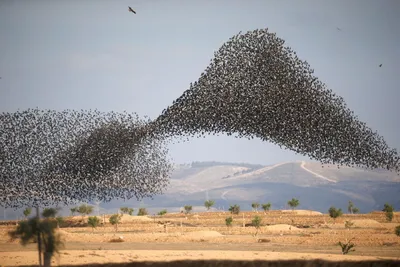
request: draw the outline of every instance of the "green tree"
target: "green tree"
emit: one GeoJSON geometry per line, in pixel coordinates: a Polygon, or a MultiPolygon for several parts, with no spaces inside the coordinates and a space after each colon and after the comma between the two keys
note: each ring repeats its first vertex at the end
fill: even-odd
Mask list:
{"type": "Polygon", "coordinates": [[[76,207],[72,207],[74,208],[70,208],[71,215],[74,216],[74,214],[78,212],[78,208],[76,207]]]}
{"type": "Polygon", "coordinates": [[[232,204],[228,210],[233,214],[237,214],[236,215],[240,213],[240,206],[235,204],[235,205],[232,206],[232,204]]]}
{"type": "Polygon", "coordinates": [[[161,216],[166,214],[168,212],[166,211],[168,210],[164,209],[162,210],[159,212],[157,212],[159,213],[157,214],[161,216]]]}
{"type": "Polygon", "coordinates": [[[121,215],[119,214],[115,214],[113,215],[109,218],[109,222],[113,225],[114,225],[117,233],[118,230],[118,224],[119,224],[121,219],[121,215]]]}
{"type": "Polygon", "coordinates": [[[251,205],[254,211],[258,212],[258,209],[260,205],[258,202],[253,202],[251,205]]]}
{"type": "Polygon", "coordinates": [[[120,210],[123,214],[128,214],[128,212],[129,208],[127,207],[121,207],[120,210]]]}
{"type": "Polygon", "coordinates": [[[271,203],[269,202],[265,204],[262,204],[262,208],[264,211],[265,214],[267,210],[268,211],[269,211],[271,207],[271,203]]]}
{"type": "Polygon", "coordinates": [[[125,207],[121,207],[120,209],[123,214],[126,214],[133,215],[134,209],[132,208],[125,207]]]}
{"type": "Polygon", "coordinates": [[[42,212],[42,216],[45,218],[55,218],[56,215],[58,211],[58,209],[52,208],[45,208],[42,212]]]}
{"type": "Polygon", "coordinates": [[[133,208],[129,208],[128,211],[128,213],[131,217],[133,215],[134,209],[133,208]]]}
{"type": "Polygon", "coordinates": [[[136,215],[141,216],[149,215],[148,214],[148,212],[146,208],[139,208],[138,214],[136,215]]]}
{"type": "Polygon", "coordinates": [[[387,203],[386,204],[385,202],[384,207],[382,211],[386,212],[385,213],[386,218],[388,222],[392,221],[394,214],[394,210],[393,206],[387,203]]]}
{"type": "Polygon", "coordinates": [[[204,206],[205,206],[207,210],[210,210],[211,207],[214,206],[215,202],[214,200],[208,200],[204,202],[204,206]]]}
{"type": "Polygon", "coordinates": [[[82,205],[78,207],[77,212],[81,214],[83,218],[85,217],[83,216],[88,215],[92,213],[94,208],[92,208],[94,207],[89,205],[83,204],[82,205]]]}
{"type": "Polygon", "coordinates": [[[100,219],[96,216],[92,216],[88,217],[88,225],[92,227],[92,233],[96,227],[97,229],[97,227],[100,223],[100,219]]]}
{"type": "Polygon", "coordinates": [[[331,206],[328,211],[330,216],[330,217],[334,219],[334,223],[336,222],[336,218],[342,215],[343,214],[341,209],[337,209],[333,206],[331,206]]]}
{"type": "Polygon", "coordinates": [[[300,203],[298,199],[292,198],[292,199],[287,202],[287,203],[291,208],[294,212],[294,209],[298,206],[299,206],[300,203]]]}
{"type": "Polygon", "coordinates": [[[27,218],[31,213],[31,208],[26,208],[23,212],[23,213],[26,220],[27,218]]]}
{"type": "Polygon", "coordinates": [[[60,235],[55,232],[56,224],[54,220],[46,219],[38,221],[37,218],[31,218],[30,220],[24,221],[19,222],[15,230],[8,232],[12,240],[16,239],[20,239],[21,244],[25,246],[32,241],[38,241],[37,236],[40,235],[40,241],[43,248],[43,259],[44,267],[51,267],[51,258],[55,253],[59,253],[59,249],[63,246],[60,235]]]}
{"type": "Polygon", "coordinates": [[[185,213],[187,214],[191,212],[192,210],[192,206],[191,205],[188,205],[184,206],[185,213]]]}
{"type": "Polygon", "coordinates": [[[261,225],[262,219],[260,216],[255,216],[252,221],[252,225],[256,228],[256,232],[254,236],[257,236],[258,233],[258,229],[259,231],[261,225]]]}
{"type": "Polygon", "coordinates": [[[359,212],[359,209],[356,207],[354,205],[352,201],[349,201],[348,206],[348,212],[352,214],[355,214],[359,212]]]}

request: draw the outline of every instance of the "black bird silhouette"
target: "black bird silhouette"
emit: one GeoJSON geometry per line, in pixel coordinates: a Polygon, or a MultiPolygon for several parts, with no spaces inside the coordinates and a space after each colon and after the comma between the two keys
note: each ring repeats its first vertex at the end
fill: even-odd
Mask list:
{"type": "Polygon", "coordinates": [[[337,28],[338,31],[342,31],[342,29],[338,27],[337,28]]]}
{"type": "Polygon", "coordinates": [[[382,64],[380,64],[379,67],[382,67],[382,64]]]}
{"type": "Polygon", "coordinates": [[[132,8],[128,6],[128,8],[129,12],[133,12],[135,15],[136,13],[132,8]]]}

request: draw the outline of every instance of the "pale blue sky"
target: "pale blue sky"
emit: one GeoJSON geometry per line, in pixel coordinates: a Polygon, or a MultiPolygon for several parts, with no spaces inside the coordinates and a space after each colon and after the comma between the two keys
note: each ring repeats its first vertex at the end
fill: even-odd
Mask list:
{"type": "MultiPolygon", "coordinates": [[[[201,1],[156,0],[104,1],[97,0],[39,1],[30,0],[22,1],[0,0],[0,87],[0,111],[12,111],[36,107],[43,109],[92,109],[136,112],[154,118],[196,80],[208,64],[215,51],[235,33],[267,27],[285,40],[301,58],[307,60],[315,70],[316,75],[339,95],[343,96],[349,106],[362,120],[385,137],[389,145],[400,150],[399,109],[400,53],[398,48],[400,39],[400,1],[344,0],[327,1],[313,0],[286,1],[282,0],[270,1],[205,0],[201,1]],[[128,11],[128,5],[137,11],[136,15],[128,11]]],[[[268,164],[305,158],[274,145],[256,140],[249,141],[228,137],[208,137],[170,146],[170,154],[176,163],[210,160],[268,164]]]]}

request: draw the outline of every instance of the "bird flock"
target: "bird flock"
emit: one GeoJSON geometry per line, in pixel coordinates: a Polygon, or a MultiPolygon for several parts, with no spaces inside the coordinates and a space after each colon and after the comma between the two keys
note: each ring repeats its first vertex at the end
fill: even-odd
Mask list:
{"type": "Polygon", "coordinates": [[[129,199],[133,197],[139,199],[161,193],[168,183],[172,166],[167,157],[167,151],[162,139],[144,132],[150,120],[142,120],[135,114],[92,111],[79,111],[67,110],[62,112],[49,110],[30,109],[20,112],[0,114],[0,202],[3,206],[17,208],[27,206],[69,204],[80,201],[89,202],[95,199],[101,201],[109,201],[114,198],[129,199]]]}
{"type": "Polygon", "coordinates": [[[139,199],[162,193],[167,184],[172,168],[166,147],[167,141],[173,138],[211,134],[225,134],[243,138],[257,138],[277,144],[282,147],[324,163],[369,168],[383,168],[400,173],[399,157],[396,150],[389,147],[383,138],[358,119],[346,105],[342,97],[337,96],[315,77],[308,63],[299,59],[291,48],[284,45],[284,41],[266,29],[262,29],[235,35],[216,52],[210,64],[197,80],[155,120],[141,119],[135,114],[92,111],[56,111],[32,109],[20,112],[0,114],[0,204],[7,207],[50,205],[59,203],[68,204],[78,201],[108,201],[114,198],[129,199],[135,197],[139,199]]]}
{"type": "Polygon", "coordinates": [[[382,168],[399,172],[400,166],[397,152],[389,147],[383,138],[358,119],[346,105],[342,97],[336,95],[313,75],[313,71],[307,62],[300,60],[292,49],[284,45],[285,41],[266,29],[261,29],[235,35],[216,52],[212,61],[197,81],[192,84],[172,105],[163,111],[156,121],[158,131],[169,136],[216,134],[220,133],[239,137],[256,138],[274,143],[280,146],[324,163],[371,168],[382,168]]]}

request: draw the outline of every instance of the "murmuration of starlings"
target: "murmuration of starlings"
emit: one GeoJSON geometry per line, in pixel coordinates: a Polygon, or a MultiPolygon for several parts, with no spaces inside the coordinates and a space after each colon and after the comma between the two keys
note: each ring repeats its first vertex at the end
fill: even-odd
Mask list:
{"type": "Polygon", "coordinates": [[[32,109],[10,113],[0,113],[0,205],[15,208],[26,206],[69,204],[79,201],[109,201],[115,198],[129,199],[135,197],[139,199],[161,194],[168,184],[172,168],[166,147],[168,141],[189,136],[204,136],[208,134],[225,134],[243,138],[257,138],[268,141],[325,164],[353,166],[371,169],[383,168],[400,173],[400,160],[396,150],[389,147],[383,138],[358,119],[340,96],[336,95],[314,76],[308,63],[299,59],[291,48],[284,45],[284,41],[265,29],[235,35],[216,52],[210,64],[197,80],[155,120],[141,119],[135,114],[92,111],[59,111],[32,109]]]}

